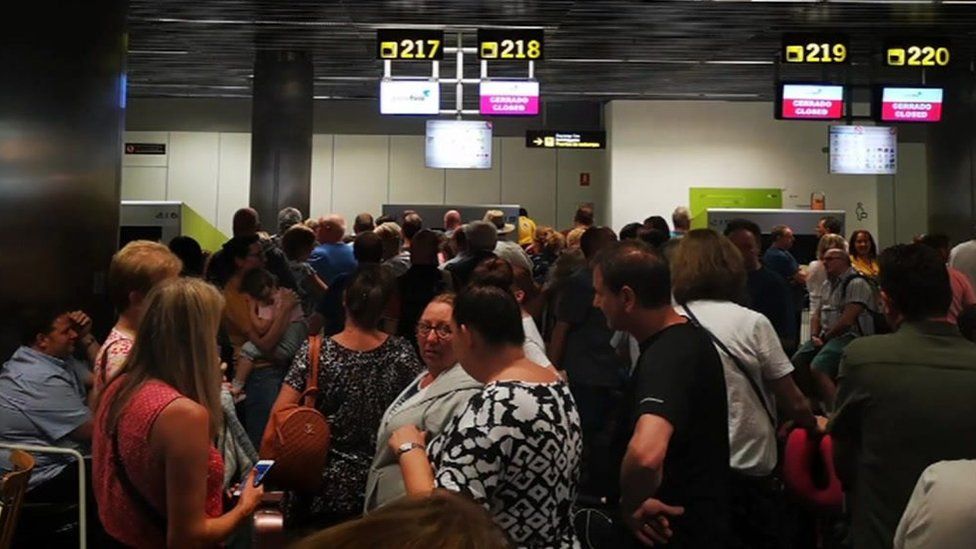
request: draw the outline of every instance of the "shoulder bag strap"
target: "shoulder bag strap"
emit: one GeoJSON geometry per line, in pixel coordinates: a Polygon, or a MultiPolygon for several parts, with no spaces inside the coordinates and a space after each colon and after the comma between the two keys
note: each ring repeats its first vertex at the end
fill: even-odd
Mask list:
{"type": "Polygon", "coordinates": [[[317,334],[308,337],[309,359],[309,366],[305,392],[303,393],[304,405],[308,407],[314,407],[314,402],[318,392],[318,387],[320,356],[323,339],[321,335],[317,334]]]}
{"type": "Polygon", "coordinates": [[[685,305],[682,307],[694,325],[704,330],[719,349],[731,358],[737,368],[747,380],[749,384],[759,401],[774,430],[776,429],[776,422],[764,395],[756,382],[749,373],[739,358],[729,350],[727,346],[710,331],[701,324],[690,308],[685,305]]]}
{"type": "Polygon", "coordinates": [[[167,525],[166,520],[163,516],[143,495],[131,480],[127,473],[127,470],[122,460],[118,442],[118,427],[110,433],[115,467],[117,471],[119,479],[124,489],[130,496],[146,517],[165,534],[167,530],[167,525]]]}
{"type": "MultiPolygon", "coordinates": [[[[855,272],[844,279],[842,283],[842,298],[846,301],[847,292],[852,281],[859,278],[865,280],[866,283],[871,284],[867,277],[857,272],[855,272]]],[[[855,325],[858,332],[863,336],[864,332],[863,328],[861,325],[861,315],[859,314],[855,320],[855,325]]],[[[870,314],[871,310],[867,304],[863,304],[865,308],[870,314]]]]}

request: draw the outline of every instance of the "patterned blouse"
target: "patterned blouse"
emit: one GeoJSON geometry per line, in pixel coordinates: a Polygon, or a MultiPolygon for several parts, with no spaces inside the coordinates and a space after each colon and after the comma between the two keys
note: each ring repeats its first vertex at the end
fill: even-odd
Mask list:
{"type": "MultiPolygon", "coordinates": [[[[384,412],[400,393],[423,369],[411,345],[403,338],[391,336],[382,344],[371,351],[354,351],[340,345],[330,338],[324,339],[320,354],[319,393],[315,407],[326,416],[331,426],[332,441],[327,464],[322,474],[322,486],[319,494],[308,498],[291,494],[285,510],[289,525],[324,524],[334,519],[361,513],[364,503],[364,494],[369,470],[375,451],[375,437],[384,412]]],[[[308,345],[306,342],[298,352],[284,382],[299,392],[305,391],[308,365],[308,345]]]]}
{"type": "Polygon", "coordinates": [[[571,506],[576,497],[582,447],[582,439],[579,415],[567,385],[561,382],[533,383],[518,381],[499,381],[487,384],[448,425],[443,433],[431,441],[429,448],[437,486],[468,495],[488,509],[496,522],[518,547],[580,547],[572,526],[571,506]]]}

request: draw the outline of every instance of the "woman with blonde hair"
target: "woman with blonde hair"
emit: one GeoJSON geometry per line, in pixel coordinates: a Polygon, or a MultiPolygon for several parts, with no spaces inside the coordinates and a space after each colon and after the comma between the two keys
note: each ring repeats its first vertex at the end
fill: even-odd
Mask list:
{"type": "Polygon", "coordinates": [[[93,441],[93,489],[99,505],[99,516],[108,534],[125,545],[144,547],[189,547],[218,545],[252,514],[262,498],[263,488],[254,486],[251,476],[245,481],[241,497],[234,509],[223,513],[223,463],[213,441],[221,429],[223,415],[220,399],[220,371],[216,338],[224,302],[218,291],[201,280],[185,278],[167,281],[154,288],[147,296],[145,310],[132,351],[117,377],[107,387],[97,409],[93,441]]]}
{"type": "Polygon", "coordinates": [[[775,495],[765,487],[773,485],[771,475],[777,464],[777,400],[782,411],[799,425],[813,431],[821,429],[808,403],[793,380],[793,368],[770,321],[763,315],[739,305],[745,293],[746,283],[745,265],[738,249],[730,240],[709,229],[690,230],[678,243],[671,260],[673,296],[679,312],[708,331],[722,360],[728,399],[729,441],[733,510],[744,515],[732,520],[734,536],[742,547],[775,546],[777,538],[776,530],[768,526],[782,523],[769,503],[775,495]]]}

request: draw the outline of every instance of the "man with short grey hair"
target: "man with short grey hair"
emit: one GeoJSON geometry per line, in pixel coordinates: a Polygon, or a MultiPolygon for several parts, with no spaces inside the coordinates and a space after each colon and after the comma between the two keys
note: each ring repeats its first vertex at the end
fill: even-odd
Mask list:
{"type": "Polygon", "coordinates": [[[792,362],[797,369],[810,370],[819,397],[828,407],[832,407],[836,391],[836,381],[840,363],[845,347],[858,336],[874,335],[874,324],[871,312],[877,309],[877,301],[874,290],[870,283],[853,269],[850,257],[845,249],[832,248],[824,252],[823,261],[828,278],[824,283],[822,291],[824,298],[818,311],[812,311],[811,327],[811,340],[803,344],[793,357],[792,362]]]}
{"type": "Polygon", "coordinates": [[[277,217],[277,233],[271,237],[271,243],[279,249],[282,249],[281,240],[284,234],[288,229],[297,224],[302,223],[303,220],[301,211],[293,207],[285,207],[278,212],[277,217]]]}

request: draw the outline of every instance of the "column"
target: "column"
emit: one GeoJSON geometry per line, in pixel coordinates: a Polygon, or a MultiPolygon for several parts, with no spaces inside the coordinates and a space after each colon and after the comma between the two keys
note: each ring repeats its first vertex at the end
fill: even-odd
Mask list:
{"type": "Polygon", "coordinates": [[[289,206],[298,208],[305,216],[309,214],[313,111],[313,73],[311,56],[305,52],[283,51],[259,51],[256,56],[253,82],[250,205],[258,211],[265,229],[270,233],[276,233],[276,215],[281,208],[289,206]]]}
{"type": "Polygon", "coordinates": [[[48,304],[85,309],[94,318],[100,338],[112,321],[112,311],[104,292],[105,273],[118,244],[120,183],[125,94],[124,72],[126,53],[124,34],[127,3],[123,0],[92,2],[67,2],[39,0],[18,4],[18,15],[6,17],[0,33],[0,236],[0,355],[0,361],[6,360],[17,339],[17,311],[25,305],[48,304]]]}

